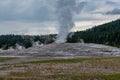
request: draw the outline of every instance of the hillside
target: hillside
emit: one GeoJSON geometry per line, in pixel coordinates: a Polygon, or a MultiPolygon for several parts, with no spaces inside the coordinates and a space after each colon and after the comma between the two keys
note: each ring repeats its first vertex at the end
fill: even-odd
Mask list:
{"type": "MultiPolygon", "coordinates": [[[[80,39],[83,39],[85,43],[93,43],[102,44],[109,45],[113,46],[120,47],[120,40],[119,42],[120,38],[120,19],[118,19],[118,20],[110,22],[111,23],[107,23],[102,25],[96,26],[90,29],[83,31],[81,31],[75,32],[73,36],[71,37],[68,36],[67,41],[69,43],[75,43],[80,42],[80,39]]],[[[14,48],[15,49],[19,47],[28,48],[35,45],[46,44],[48,44],[54,42],[55,38],[56,38],[56,34],[44,35],[40,36],[38,35],[34,36],[22,35],[14,35],[8,34],[10,35],[1,35],[0,38],[0,48],[5,50],[8,49],[14,48]]]]}
{"type": "Polygon", "coordinates": [[[90,29],[83,31],[77,32],[70,38],[68,38],[68,42],[70,42],[75,43],[80,41],[80,39],[82,39],[87,43],[93,43],[102,44],[114,46],[120,47],[120,19],[118,19],[118,20],[107,23],[102,25],[96,26],[90,29]]]}

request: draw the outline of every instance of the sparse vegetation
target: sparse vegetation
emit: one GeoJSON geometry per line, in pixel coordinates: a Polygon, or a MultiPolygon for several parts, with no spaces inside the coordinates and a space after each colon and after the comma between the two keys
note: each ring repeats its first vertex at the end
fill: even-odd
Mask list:
{"type": "Polygon", "coordinates": [[[54,75],[46,76],[42,76],[39,78],[6,78],[0,77],[0,80],[120,80],[120,74],[116,74],[106,75],[87,75],[83,74],[77,75],[72,74],[74,75],[54,75]]]}
{"type": "Polygon", "coordinates": [[[46,60],[37,61],[25,62],[22,63],[26,64],[34,64],[47,63],[74,63],[81,62],[85,60],[89,60],[89,57],[88,59],[86,58],[79,58],[75,59],[58,59],[46,60]]]}
{"type": "Polygon", "coordinates": [[[0,62],[5,61],[16,59],[17,58],[13,58],[5,57],[0,57],[0,62]]]}
{"type": "Polygon", "coordinates": [[[1,67],[0,71],[0,78],[2,80],[6,79],[9,80],[120,80],[120,57],[107,57],[103,58],[86,58],[68,59],[59,59],[47,60],[33,61],[21,63],[17,64],[5,65],[0,66],[1,67]],[[7,73],[1,74],[2,73],[1,71],[5,71],[7,73]]]}

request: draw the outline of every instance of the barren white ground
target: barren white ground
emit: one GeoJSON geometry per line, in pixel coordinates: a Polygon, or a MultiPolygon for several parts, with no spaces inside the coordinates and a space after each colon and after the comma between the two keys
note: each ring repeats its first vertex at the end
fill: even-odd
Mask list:
{"type": "Polygon", "coordinates": [[[120,56],[120,48],[112,47],[113,46],[109,46],[97,44],[88,43],[90,44],[74,43],[66,43],[60,44],[52,43],[54,44],[50,44],[41,46],[35,46],[27,49],[19,50],[7,50],[5,51],[1,50],[0,53],[0,57],[47,57],[45,58],[50,57],[57,57],[55,58],[59,57],[64,58],[84,57],[90,57],[90,56],[92,57],[97,56],[95,57],[114,56],[120,56]]]}
{"type": "Polygon", "coordinates": [[[46,45],[39,46],[35,46],[27,49],[19,50],[4,50],[6,51],[1,50],[0,53],[0,57],[12,57],[17,58],[9,61],[4,61],[0,62],[0,64],[10,64],[24,62],[33,61],[47,59],[59,59],[57,58],[61,59],[74,58],[82,58],[99,57],[107,57],[120,56],[120,48],[118,48],[110,46],[103,45],[90,43],[89,44],[85,43],[87,44],[77,43],[68,43],[58,44],[55,43],[46,45]]]}

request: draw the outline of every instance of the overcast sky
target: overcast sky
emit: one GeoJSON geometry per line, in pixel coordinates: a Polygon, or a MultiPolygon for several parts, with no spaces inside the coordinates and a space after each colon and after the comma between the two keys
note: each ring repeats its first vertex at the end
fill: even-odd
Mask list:
{"type": "MultiPolygon", "coordinates": [[[[56,13],[55,9],[56,4],[56,0],[0,0],[0,34],[22,34],[37,35],[53,33],[57,33],[57,25],[58,27],[56,20],[56,13]]],[[[86,1],[87,3],[84,7],[81,13],[79,14],[74,15],[75,25],[76,25],[73,30],[73,31],[84,30],[88,28],[90,28],[96,25],[102,24],[110,21],[115,20],[120,18],[120,0],[77,0],[80,1],[86,1]]]]}

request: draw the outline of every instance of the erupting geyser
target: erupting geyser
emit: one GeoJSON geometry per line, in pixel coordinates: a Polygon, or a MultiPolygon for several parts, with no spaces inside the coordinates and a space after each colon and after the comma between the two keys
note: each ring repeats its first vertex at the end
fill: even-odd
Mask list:
{"type": "Polygon", "coordinates": [[[82,9],[85,4],[85,2],[78,2],[78,0],[57,0],[57,9],[56,9],[58,17],[59,29],[59,33],[57,37],[56,43],[62,43],[66,42],[66,40],[67,36],[70,31],[74,26],[74,23],[73,16],[75,13],[79,13],[82,9]]]}

